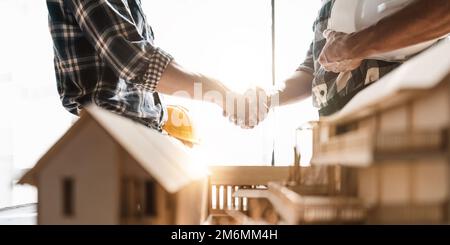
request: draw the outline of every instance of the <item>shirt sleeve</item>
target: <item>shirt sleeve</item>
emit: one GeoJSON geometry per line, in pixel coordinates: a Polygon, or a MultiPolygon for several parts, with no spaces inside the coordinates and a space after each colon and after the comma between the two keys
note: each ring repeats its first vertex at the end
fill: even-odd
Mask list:
{"type": "Polygon", "coordinates": [[[297,71],[302,71],[310,73],[312,75],[313,75],[315,71],[314,66],[314,62],[312,48],[313,50],[313,44],[311,43],[310,47],[307,52],[306,56],[303,62],[297,69],[297,71]]]}
{"type": "Polygon", "coordinates": [[[120,78],[133,83],[137,86],[151,91],[155,90],[160,79],[167,66],[173,58],[161,49],[153,46],[152,42],[141,35],[133,18],[129,7],[124,0],[68,0],[69,7],[82,31],[100,55],[120,78]]]}

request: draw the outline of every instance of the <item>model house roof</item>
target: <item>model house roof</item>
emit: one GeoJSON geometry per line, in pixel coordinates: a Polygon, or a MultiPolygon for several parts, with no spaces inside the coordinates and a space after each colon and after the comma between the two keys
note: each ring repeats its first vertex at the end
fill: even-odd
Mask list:
{"type": "Polygon", "coordinates": [[[450,41],[447,38],[436,45],[411,59],[406,62],[398,68],[355,96],[341,111],[325,119],[325,121],[345,121],[359,118],[372,113],[381,107],[386,106],[403,101],[415,92],[423,91],[431,89],[437,86],[447,78],[450,74],[450,61],[449,57],[450,51],[450,41]]]}
{"type": "Polygon", "coordinates": [[[23,176],[19,183],[36,184],[35,178],[39,172],[66,143],[72,139],[73,135],[77,134],[83,126],[87,120],[93,120],[103,129],[139,164],[165,188],[169,192],[176,192],[181,188],[187,184],[206,175],[206,170],[202,168],[186,147],[180,142],[173,138],[146,127],[133,121],[104,110],[92,105],[86,108],[85,112],[81,117],[68,131],[38,162],[35,167],[23,176]]]}

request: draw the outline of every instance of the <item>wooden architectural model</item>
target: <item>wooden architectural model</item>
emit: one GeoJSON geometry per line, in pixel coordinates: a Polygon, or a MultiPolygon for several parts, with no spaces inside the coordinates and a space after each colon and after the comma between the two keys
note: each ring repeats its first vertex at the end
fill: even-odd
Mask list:
{"type": "MultiPolygon", "coordinates": [[[[450,197],[450,61],[447,56],[450,52],[450,42],[444,41],[438,45],[426,51],[407,62],[398,69],[360,93],[339,113],[314,123],[313,132],[314,145],[312,163],[311,167],[300,167],[298,163],[291,167],[231,167],[226,170],[215,169],[209,183],[221,186],[234,185],[243,185],[238,188],[232,188],[231,198],[246,200],[245,209],[240,209],[225,205],[210,213],[224,212],[236,218],[240,223],[283,224],[327,224],[358,223],[381,224],[436,224],[449,223],[450,197]]],[[[230,200],[230,194],[226,194],[222,199],[230,200]]],[[[220,196],[228,192],[219,192],[220,196]]]]}
{"type": "MultiPolygon", "coordinates": [[[[267,189],[267,184],[271,181],[285,181],[289,172],[289,167],[252,166],[213,166],[209,168],[210,175],[209,177],[208,200],[208,219],[205,224],[245,224],[248,220],[248,214],[254,211],[258,213],[258,206],[251,206],[251,201],[249,196],[238,195],[242,190],[259,192],[258,191],[267,189]]],[[[262,220],[256,220],[256,224],[260,224],[262,220]]],[[[253,224],[254,220],[249,222],[253,224]]]]}
{"type": "Polygon", "coordinates": [[[314,130],[314,149],[312,165],[336,165],[354,167],[357,171],[356,183],[358,195],[368,209],[368,223],[450,223],[449,209],[450,193],[450,61],[450,42],[445,41],[415,57],[384,78],[360,93],[339,113],[317,123],[314,130]]]}
{"type": "Polygon", "coordinates": [[[38,188],[38,224],[200,224],[204,218],[206,209],[204,196],[206,185],[206,172],[198,168],[183,144],[167,136],[97,107],[91,105],[74,125],[19,182],[34,185],[38,188]]]}
{"type": "Polygon", "coordinates": [[[217,222],[211,222],[217,224],[300,224],[336,224],[363,223],[365,216],[365,209],[359,199],[349,193],[349,189],[341,185],[342,177],[344,172],[340,167],[332,166],[304,167],[296,166],[292,167],[246,166],[234,166],[232,167],[215,167],[211,169],[210,186],[218,191],[210,191],[209,213],[217,222]],[[292,178],[293,172],[300,173],[294,182],[292,178]],[[228,217],[234,217],[231,221],[228,217]]]}

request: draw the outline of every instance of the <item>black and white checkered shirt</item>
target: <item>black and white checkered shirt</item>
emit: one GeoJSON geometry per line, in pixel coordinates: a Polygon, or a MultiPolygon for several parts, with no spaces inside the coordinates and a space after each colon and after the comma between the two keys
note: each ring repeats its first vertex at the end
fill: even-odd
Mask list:
{"type": "Polygon", "coordinates": [[[140,0],[47,0],[49,15],[49,26],[54,45],[54,60],[57,82],[57,87],[64,107],[72,113],[78,115],[85,105],[93,103],[103,108],[130,118],[154,128],[159,128],[164,114],[164,108],[155,90],[162,74],[172,59],[170,55],[154,46],[152,28],[147,24],[146,17],[142,10],[140,0]]]}

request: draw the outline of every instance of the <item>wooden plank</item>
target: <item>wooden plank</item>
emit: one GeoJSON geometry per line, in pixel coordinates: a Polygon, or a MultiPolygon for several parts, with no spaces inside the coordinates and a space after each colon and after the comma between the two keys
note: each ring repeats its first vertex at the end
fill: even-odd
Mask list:
{"type": "Polygon", "coordinates": [[[246,198],[266,198],[268,190],[266,189],[242,189],[236,192],[235,192],[233,196],[237,197],[246,198]]]}
{"type": "MultiPolygon", "coordinates": [[[[447,160],[447,164],[449,164],[450,166],[450,120],[448,121],[447,136],[447,143],[446,141],[447,147],[447,156],[448,154],[447,160]]],[[[447,89],[447,103],[450,104],[450,74],[446,79],[447,83],[446,85],[447,89]]],[[[450,184],[450,168],[449,166],[447,173],[447,180],[450,184]]],[[[450,220],[450,211],[448,211],[447,214],[446,221],[449,222],[450,220]]],[[[447,210],[450,210],[450,200],[447,204],[447,210]]],[[[450,189],[450,187],[448,191],[449,191],[448,195],[450,196],[450,189]]],[[[450,116],[450,106],[448,112],[450,116]]]]}
{"type": "Polygon", "coordinates": [[[224,186],[223,198],[223,202],[224,208],[225,210],[229,209],[229,205],[230,207],[228,200],[229,202],[228,198],[229,194],[228,193],[228,189],[229,189],[227,185],[224,186]]]}
{"type": "MultiPolygon", "coordinates": [[[[238,210],[242,210],[242,198],[238,197],[235,197],[236,203],[235,202],[236,206],[236,208],[234,209],[238,210]]],[[[242,187],[238,186],[235,188],[235,192],[239,191],[241,188],[242,187]]]]}
{"type": "Polygon", "coordinates": [[[220,185],[215,185],[215,199],[216,200],[215,203],[216,201],[215,205],[216,203],[215,208],[216,210],[220,210],[220,185]]]}
{"type": "Polygon", "coordinates": [[[209,168],[211,179],[211,183],[215,185],[234,185],[238,186],[253,185],[263,185],[267,184],[272,181],[284,181],[288,179],[289,175],[289,167],[282,167],[260,166],[214,166],[209,168]]]}
{"type": "Polygon", "coordinates": [[[269,185],[268,198],[274,207],[287,224],[293,225],[302,224],[326,224],[363,223],[365,216],[365,210],[360,199],[352,197],[326,196],[302,196],[288,188],[283,186],[278,183],[272,183],[269,185]]]}
{"type": "Polygon", "coordinates": [[[208,204],[207,212],[208,214],[212,213],[213,206],[212,203],[212,197],[213,199],[212,192],[212,186],[210,178],[208,178],[207,194],[208,204]]]}

